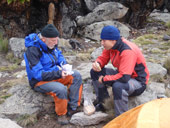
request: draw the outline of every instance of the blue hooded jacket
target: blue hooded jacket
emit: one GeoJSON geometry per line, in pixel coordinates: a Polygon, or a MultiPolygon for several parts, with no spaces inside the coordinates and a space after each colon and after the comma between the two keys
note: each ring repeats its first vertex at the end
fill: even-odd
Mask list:
{"type": "Polygon", "coordinates": [[[25,53],[24,52],[24,57],[26,65],[26,69],[29,82],[31,87],[33,88],[37,82],[38,83],[40,81],[48,81],[55,80],[61,78],[61,70],[59,70],[59,67],[61,67],[61,64],[66,64],[66,61],[61,51],[56,48],[58,47],[56,47],[53,49],[49,49],[45,43],[41,40],[40,39],[37,34],[33,33],[25,37],[25,46],[27,49],[25,53]]]}

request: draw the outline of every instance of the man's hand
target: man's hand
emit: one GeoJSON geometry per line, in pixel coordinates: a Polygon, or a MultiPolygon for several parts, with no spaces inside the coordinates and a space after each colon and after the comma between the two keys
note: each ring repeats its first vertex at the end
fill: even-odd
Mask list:
{"type": "Polygon", "coordinates": [[[68,75],[66,71],[62,71],[62,76],[63,80],[67,75],[68,77],[68,75]]]}
{"type": "Polygon", "coordinates": [[[101,69],[100,65],[96,60],[92,65],[93,70],[99,72],[101,71],[101,69]]]}
{"type": "Polygon", "coordinates": [[[102,80],[104,76],[100,76],[98,80],[100,82],[98,83],[103,83],[102,80]]]}

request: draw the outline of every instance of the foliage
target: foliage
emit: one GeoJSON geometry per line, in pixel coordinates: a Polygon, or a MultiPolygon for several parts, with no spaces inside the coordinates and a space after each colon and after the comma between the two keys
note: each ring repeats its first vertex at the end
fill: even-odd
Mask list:
{"type": "Polygon", "coordinates": [[[147,34],[140,36],[133,41],[136,43],[136,44],[141,46],[142,45],[155,44],[154,40],[158,40],[160,37],[161,39],[161,37],[154,34],[147,34]]]}
{"type": "Polygon", "coordinates": [[[21,63],[21,59],[18,58],[14,56],[15,55],[11,52],[8,52],[6,56],[6,58],[9,62],[14,63],[18,65],[21,63]]]}
{"type": "Polygon", "coordinates": [[[155,74],[150,76],[150,81],[161,82],[165,82],[165,80],[163,76],[162,78],[159,74],[155,74]]]}
{"type": "Polygon", "coordinates": [[[0,69],[1,72],[8,71],[12,71],[18,68],[18,65],[17,64],[13,64],[9,66],[1,66],[0,69]]]}
{"type": "Polygon", "coordinates": [[[170,30],[170,21],[166,23],[166,25],[170,30]]]}
{"type": "Polygon", "coordinates": [[[7,53],[8,51],[8,41],[5,37],[5,40],[2,36],[2,34],[0,34],[0,52],[7,53]]]}
{"type": "MultiPolygon", "coordinates": [[[[26,2],[30,2],[30,0],[19,0],[20,3],[24,4],[26,2]]],[[[7,3],[10,4],[13,2],[16,2],[18,0],[7,0],[7,3]]]]}
{"type": "Polygon", "coordinates": [[[170,56],[165,60],[164,65],[164,66],[167,70],[169,75],[170,73],[170,56]]]}
{"type": "Polygon", "coordinates": [[[26,114],[21,116],[17,119],[17,123],[24,127],[26,126],[35,124],[37,121],[37,114],[31,114],[33,115],[26,114]]]}
{"type": "Polygon", "coordinates": [[[12,94],[8,94],[0,96],[0,98],[6,99],[10,97],[12,94]]]}

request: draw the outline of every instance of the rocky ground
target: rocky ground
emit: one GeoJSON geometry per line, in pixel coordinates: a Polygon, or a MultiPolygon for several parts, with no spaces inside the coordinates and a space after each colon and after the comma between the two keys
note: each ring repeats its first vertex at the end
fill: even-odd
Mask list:
{"type": "MultiPolygon", "coordinates": [[[[131,34],[129,38],[129,40],[131,40],[137,43],[142,50],[145,55],[147,61],[163,64],[165,60],[168,56],[170,52],[169,45],[170,47],[170,41],[167,41],[163,40],[164,35],[168,33],[169,29],[164,25],[158,22],[156,23],[148,23],[145,27],[145,28],[138,30],[130,28],[132,29],[131,34]]],[[[27,82],[27,78],[18,77],[18,79],[14,78],[12,74],[14,74],[24,69],[24,67],[18,66],[12,66],[14,65],[10,61],[5,58],[6,54],[0,54],[0,72],[4,72],[0,75],[3,75],[3,77],[0,77],[0,103],[2,103],[5,99],[9,97],[11,95],[6,94],[7,90],[13,85],[16,83],[23,82],[27,82]],[[14,68],[9,68],[9,67],[13,67],[14,68]]],[[[60,126],[57,122],[57,117],[54,112],[50,114],[44,113],[43,112],[38,114],[30,124],[27,122],[31,120],[31,118],[30,118],[24,122],[18,122],[19,124],[25,128],[56,128],[60,127],[65,128],[82,128],[82,127],[73,125],[60,126]],[[24,123],[28,125],[24,125],[24,124],[24,123]]],[[[107,122],[103,122],[97,125],[83,127],[83,128],[100,128],[104,126],[107,122]]],[[[86,61],[87,63],[90,59],[80,59],[74,64],[73,64],[75,67],[81,63],[81,61],[86,61]]],[[[169,76],[165,76],[167,77],[162,80],[166,83],[170,83],[169,80],[169,76]]],[[[93,46],[89,45],[91,46],[86,46],[86,49],[89,49],[93,46]]],[[[83,109],[83,106],[81,106],[81,109],[83,109]]]]}

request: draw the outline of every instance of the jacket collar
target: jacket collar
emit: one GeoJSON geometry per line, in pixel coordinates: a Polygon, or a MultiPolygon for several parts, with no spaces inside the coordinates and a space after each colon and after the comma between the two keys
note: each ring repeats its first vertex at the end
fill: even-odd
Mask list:
{"type": "Polygon", "coordinates": [[[119,40],[117,40],[115,44],[112,48],[113,50],[117,49],[122,42],[122,41],[121,37],[119,40]]]}

